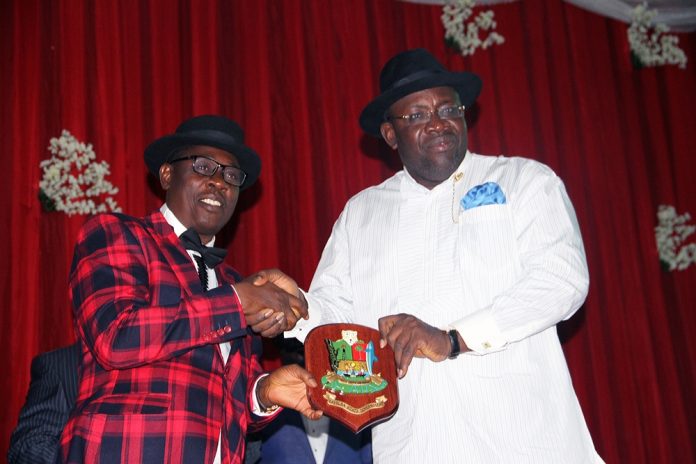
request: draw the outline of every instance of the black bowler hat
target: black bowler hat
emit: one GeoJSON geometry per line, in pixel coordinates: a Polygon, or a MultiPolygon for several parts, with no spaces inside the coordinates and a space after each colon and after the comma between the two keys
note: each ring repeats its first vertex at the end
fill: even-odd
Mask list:
{"type": "Polygon", "coordinates": [[[377,137],[381,137],[380,126],[385,120],[385,112],[398,100],[415,92],[431,88],[443,86],[452,87],[459,95],[462,104],[468,107],[473,104],[480,92],[482,83],[480,78],[475,74],[467,72],[451,72],[444,68],[431,53],[424,49],[420,48],[401,52],[390,59],[384,66],[380,75],[380,88],[381,94],[377,97],[364,108],[359,119],[361,128],[367,133],[377,137]]]}
{"type": "Polygon", "coordinates": [[[221,149],[230,153],[236,157],[241,169],[246,173],[246,179],[240,190],[246,189],[256,181],[260,173],[261,167],[261,160],[255,151],[244,144],[244,132],[238,124],[226,117],[214,115],[202,115],[186,120],[179,125],[174,133],[155,140],[147,147],[144,153],[145,161],[149,171],[159,178],[159,167],[166,162],[176,149],[189,145],[205,145],[221,149]]]}

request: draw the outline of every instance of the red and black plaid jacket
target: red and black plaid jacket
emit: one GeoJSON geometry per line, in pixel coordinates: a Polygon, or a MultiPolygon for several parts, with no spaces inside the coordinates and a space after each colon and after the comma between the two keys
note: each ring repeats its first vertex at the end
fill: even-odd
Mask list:
{"type": "Polygon", "coordinates": [[[61,457],[66,462],[136,463],[212,463],[217,446],[219,433],[222,428],[222,463],[238,463],[242,461],[246,428],[252,421],[260,426],[266,421],[252,414],[248,407],[252,384],[261,372],[260,360],[261,340],[249,333],[238,298],[229,284],[239,280],[239,274],[224,263],[216,268],[220,287],[204,292],[192,261],[171,227],[157,210],[146,218],[135,218],[122,215],[99,215],[89,220],[81,229],[73,258],[70,287],[78,337],[82,343],[81,379],[77,402],[62,436],[61,457]],[[218,344],[227,341],[232,342],[228,362],[224,365],[218,344]]]}

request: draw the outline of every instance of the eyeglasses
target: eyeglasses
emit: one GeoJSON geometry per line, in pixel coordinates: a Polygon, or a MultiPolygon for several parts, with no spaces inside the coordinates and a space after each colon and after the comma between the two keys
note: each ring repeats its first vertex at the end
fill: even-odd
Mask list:
{"type": "Polygon", "coordinates": [[[225,182],[231,185],[238,187],[242,186],[246,178],[246,173],[236,166],[223,165],[208,157],[200,155],[193,155],[184,157],[169,161],[169,165],[184,160],[193,160],[192,168],[194,172],[207,177],[213,177],[220,167],[222,169],[222,175],[225,182]]]}
{"type": "Polygon", "coordinates": [[[465,115],[465,108],[464,104],[459,106],[450,106],[442,107],[434,111],[420,111],[404,115],[393,116],[388,114],[386,118],[389,122],[398,119],[405,121],[408,126],[415,126],[427,123],[431,120],[434,113],[436,113],[440,119],[447,120],[455,120],[465,115]]]}

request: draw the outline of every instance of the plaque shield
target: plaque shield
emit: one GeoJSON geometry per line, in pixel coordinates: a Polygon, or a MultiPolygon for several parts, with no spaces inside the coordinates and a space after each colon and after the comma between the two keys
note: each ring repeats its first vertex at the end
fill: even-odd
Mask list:
{"type": "Polygon", "coordinates": [[[328,324],[314,328],[306,338],[304,343],[306,368],[314,375],[318,382],[318,387],[308,389],[309,402],[316,408],[323,410],[326,415],[341,422],[356,434],[366,427],[390,419],[397,410],[399,401],[398,394],[397,375],[393,351],[388,345],[380,349],[380,335],[377,330],[357,324],[328,324]]]}

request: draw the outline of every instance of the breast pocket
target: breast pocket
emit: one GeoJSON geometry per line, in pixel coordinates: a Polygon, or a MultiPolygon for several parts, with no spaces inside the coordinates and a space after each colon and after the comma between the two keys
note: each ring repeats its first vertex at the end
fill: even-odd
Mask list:
{"type": "Polygon", "coordinates": [[[131,393],[127,394],[117,394],[107,395],[90,402],[83,410],[84,413],[115,415],[138,414],[161,414],[167,412],[170,406],[171,400],[171,395],[160,393],[131,393]]]}
{"type": "Polygon", "coordinates": [[[514,223],[510,208],[507,204],[482,206],[464,211],[459,215],[459,239],[458,243],[461,272],[464,279],[468,280],[468,285],[478,286],[480,290],[496,293],[497,289],[509,287],[516,279],[521,267],[518,253],[514,223]]]}

